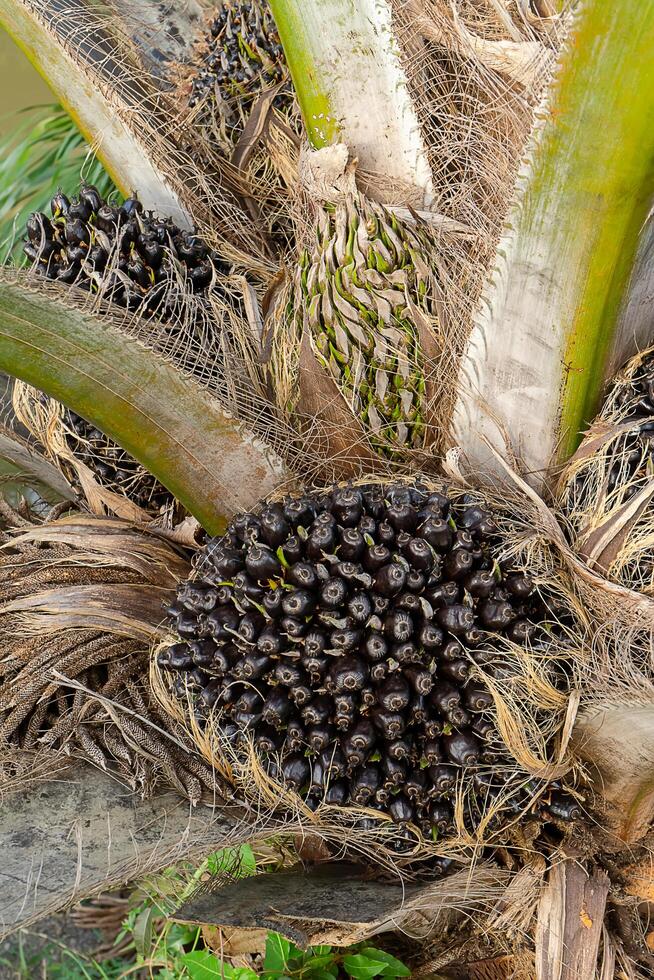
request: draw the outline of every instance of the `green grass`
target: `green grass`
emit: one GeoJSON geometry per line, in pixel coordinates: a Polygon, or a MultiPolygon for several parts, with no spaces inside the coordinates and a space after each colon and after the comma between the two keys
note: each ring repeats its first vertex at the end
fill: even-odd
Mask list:
{"type": "Polygon", "coordinates": [[[13,115],[9,133],[0,139],[0,260],[22,261],[21,243],[25,222],[30,213],[37,210],[49,212],[49,201],[59,187],[67,194],[75,193],[81,178],[97,186],[102,195],[106,196],[115,190],[113,183],[86,143],[68,114],[57,104],[31,107],[13,115]]]}
{"type": "Polygon", "coordinates": [[[21,935],[19,940],[17,957],[11,960],[0,956],[0,975],[7,980],[34,980],[38,977],[43,980],[120,980],[126,977],[126,971],[129,967],[124,959],[118,958],[99,964],[90,958],[78,953],[59,943],[51,942],[37,952],[28,955],[25,951],[21,935]]]}

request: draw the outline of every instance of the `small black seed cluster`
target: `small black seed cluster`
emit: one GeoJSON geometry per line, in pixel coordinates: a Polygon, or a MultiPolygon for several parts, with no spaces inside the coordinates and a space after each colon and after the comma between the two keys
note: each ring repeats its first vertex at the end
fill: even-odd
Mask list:
{"type": "MultiPolygon", "coordinates": [[[[607,475],[607,489],[609,493],[613,492],[619,484],[626,484],[640,475],[649,480],[651,463],[654,453],[654,355],[644,358],[617,400],[617,407],[624,410],[625,414],[621,421],[639,423],[622,436],[612,451],[616,458],[607,475]]],[[[625,487],[624,500],[628,499],[642,490],[642,483],[634,482],[631,486],[625,487]]]]}
{"type": "Polygon", "coordinates": [[[199,237],[176,226],[170,218],[159,218],[145,209],[137,198],[128,198],[120,205],[110,203],[102,198],[94,186],[82,184],[78,196],[71,199],[59,192],[51,200],[51,218],[40,212],[33,213],[27,221],[24,253],[34,264],[34,270],[50,279],[102,294],[117,304],[145,315],[155,314],[164,320],[174,312],[179,313],[179,300],[170,289],[171,281],[181,277],[194,294],[203,295],[229,270],[217,254],[209,249],[199,237]]]}
{"type": "Polygon", "coordinates": [[[226,117],[226,127],[233,140],[242,126],[242,121],[254,99],[263,91],[285,81],[274,101],[274,106],[283,111],[289,108],[293,100],[292,86],[286,79],[285,56],[268,3],[257,0],[243,3],[235,1],[224,4],[211,25],[207,45],[198,74],[193,80],[190,101],[192,107],[220,97],[220,110],[226,117]]]}
{"type": "MultiPolygon", "coordinates": [[[[39,212],[32,214],[27,223],[27,236],[24,251],[36,272],[56,281],[77,286],[106,298],[143,316],[155,315],[173,331],[195,314],[188,301],[187,288],[200,300],[228,271],[228,267],[196,235],[180,229],[168,218],[162,219],[145,210],[136,198],[125,199],[121,205],[108,203],[92,185],[82,184],[78,196],[71,199],[59,192],[51,200],[51,217],[39,212]],[[182,289],[170,288],[174,281],[183,281],[182,289]]],[[[67,440],[77,457],[91,469],[102,484],[124,495],[143,508],[157,511],[171,502],[170,494],[135,460],[88,422],[67,409],[64,418],[72,433],[67,440]]]]}
{"type": "Polygon", "coordinates": [[[89,467],[98,479],[101,484],[123,494],[131,501],[145,510],[158,512],[169,505],[172,500],[170,493],[139,463],[89,422],[70,410],[65,410],[65,422],[73,434],[68,436],[67,441],[77,459],[89,467]]]}
{"type": "MultiPolygon", "coordinates": [[[[169,611],[180,641],[159,654],[159,667],[172,673],[174,690],[182,698],[190,691],[200,725],[216,710],[224,737],[238,743],[248,733],[271,774],[302,794],[309,805],[366,806],[390,815],[398,824],[414,824],[432,835],[452,830],[454,789],[464,772],[469,784],[467,821],[472,828],[504,787],[505,772],[513,768],[487,714],[493,702],[487,687],[470,675],[475,662],[493,671],[492,636],[500,634],[518,643],[536,637],[545,610],[527,575],[499,565],[492,555],[497,529],[491,513],[465,496],[455,500],[414,485],[335,488],[332,492],[267,505],[258,513],[236,517],[223,537],[208,540],[194,578],[183,585],[169,611]]],[[[535,791],[529,783],[510,800],[513,809],[523,808],[535,791]]]]}

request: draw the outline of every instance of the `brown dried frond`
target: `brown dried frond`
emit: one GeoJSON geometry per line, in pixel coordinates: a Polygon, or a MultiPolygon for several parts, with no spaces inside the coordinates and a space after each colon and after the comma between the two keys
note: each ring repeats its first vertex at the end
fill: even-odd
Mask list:
{"type": "Polygon", "coordinates": [[[164,617],[163,605],[173,597],[175,583],[189,574],[188,559],[179,548],[124,521],[78,514],[56,521],[19,527],[0,552],[0,625],[7,640],[0,661],[0,765],[5,770],[15,749],[49,752],[60,750],[83,756],[102,768],[113,768],[143,792],[151,792],[158,783],[175,787],[195,803],[206,793],[211,800],[217,793],[216,777],[194,752],[176,723],[155,711],[148,688],[149,643],[164,617]]]}

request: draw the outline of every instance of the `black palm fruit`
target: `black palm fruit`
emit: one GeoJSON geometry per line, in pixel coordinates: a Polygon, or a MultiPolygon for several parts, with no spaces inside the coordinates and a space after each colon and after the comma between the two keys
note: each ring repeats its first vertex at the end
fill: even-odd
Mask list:
{"type": "MultiPolygon", "coordinates": [[[[51,217],[39,212],[32,214],[27,221],[24,251],[35,273],[104,297],[145,317],[154,315],[173,331],[179,331],[178,323],[186,322],[191,330],[208,317],[204,298],[210,289],[218,288],[229,267],[193,233],[179,228],[168,218],[162,220],[151,212],[146,212],[136,198],[128,198],[120,205],[107,204],[93,185],[82,184],[77,198],[70,199],[58,192],[51,201],[51,217]]],[[[70,446],[76,457],[90,468],[100,483],[124,495],[144,509],[157,511],[171,501],[170,495],[144,468],[91,424],[72,411],[66,410],[64,415],[70,446]]]]}
{"type": "MultiPolygon", "coordinates": [[[[306,796],[313,810],[323,803],[373,808],[392,819],[440,834],[453,830],[454,796],[461,785],[473,796],[465,818],[474,825],[490,801],[487,784],[476,775],[491,771],[499,793],[515,765],[501,743],[492,715],[493,697],[474,670],[477,660],[492,674],[494,636],[506,637],[514,622],[524,622],[543,636],[544,603],[526,575],[497,561],[497,531],[489,511],[464,497],[448,498],[419,487],[397,486],[347,487],[263,506],[258,513],[235,518],[223,538],[209,540],[197,561],[192,584],[182,585],[171,609],[172,624],[184,638],[160,655],[159,666],[179,678],[199,665],[211,679],[211,696],[223,715],[206,712],[207,724],[243,724],[265,766],[281,765],[280,778],[306,796]]],[[[524,788],[522,799],[528,808],[532,793],[524,788]]]]}
{"type": "Polygon", "coordinates": [[[114,206],[104,201],[94,186],[82,184],[77,198],[66,204],[64,195],[58,194],[51,201],[52,218],[38,212],[31,215],[26,224],[25,254],[32,262],[34,271],[51,279],[74,285],[94,294],[98,293],[118,304],[145,316],[154,315],[165,322],[184,313],[188,319],[202,305],[183,302],[189,290],[201,298],[211,288],[218,288],[229,267],[194,232],[181,229],[169,218],[160,218],[150,211],[145,211],[137,198],[129,198],[114,206]],[[186,282],[186,290],[176,285],[180,279],[186,282]]]}
{"type": "MultiPolygon", "coordinates": [[[[220,94],[221,100],[229,102],[237,97],[253,99],[264,89],[282,82],[286,76],[284,53],[269,6],[261,0],[227,0],[211,24],[205,44],[202,67],[192,83],[190,103],[193,107],[207,99],[216,98],[216,89],[220,94]]],[[[289,97],[289,92],[285,91],[282,96],[289,97]]]]}
{"type": "Polygon", "coordinates": [[[75,457],[91,469],[99,483],[111,490],[121,494],[145,510],[157,512],[171,504],[172,498],[168,491],[138,462],[93,425],[69,409],[64,409],[64,419],[66,440],[75,457]]]}

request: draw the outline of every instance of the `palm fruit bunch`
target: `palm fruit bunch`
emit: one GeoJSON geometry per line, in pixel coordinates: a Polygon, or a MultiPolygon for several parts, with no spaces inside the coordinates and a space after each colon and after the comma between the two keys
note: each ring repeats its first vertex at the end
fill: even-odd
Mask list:
{"type": "MultiPolygon", "coordinates": [[[[501,798],[517,768],[499,737],[492,716],[493,697],[475,670],[494,671],[493,637],[505,637],[517,644],[538,643],[546,608],[526,574],[499,564],[492,553],[498,530],[491,513],[464,495],[455,500],[417,485],[349,485],[268,505],[234,519],[224,536],[207,540],[192,579],[183,584],[168,611],[178,641],[158,652],[158,665],[175,697],[190,698],[199,726],[215,725],[229,745],[253,744],[263,769],[315,808],[323,804],[378,811],[360,819],[374,825],[381,819],[410,824],[433,837],[453,830],[455,792],[465,782],[465,822],[473,829],[493,802],[501,798]]],[[[530,805],[535,785],[522,779],[506,804],[515,812],[530,805]]],[[[559,816],[575,817],[575,800],[554,791],[549,802],[559,816]]]]}
{"type": "Polygon", "coordinates": [[[605,576],[627,587],[650,594],[654,593],[654,550],[651,545],[654,514],[652,473],[654,464],[654,349],[649,349],[632,358],[617,377],[601,412],[563,474],[559,488],[558,501],[567,519],[574,548],[605,576]]]}
{"type": "MultiPolygon", "coordinates": [[[[175,333],[187,326],[200,325],[209,314],[202,305],[203,299],[229,270],[226,264],[195,234],[181,229],[169,218],[159,218],[144,209],[136,197],[125,199],[122,204],[111,204],[91,185],[82,183],[78,196],[71,199],[59,191],[51,200],[51,217],[39,212],[33,213],[28,220],[24,253],[33,263],[34,271],[60,283],[69,284],[100,295],[143,316],[155,316],[175,333]]],[[[148,510],[158,510],[170,501],[170,495],[142,466],[94,427],[67,409],[64,413],[67,441],[78,458],[91,468],[100,483],[121,493],[148,510]]]]}
{"type": "Polygon", "coordinates": [[[325,440],[321,456],[345,462],[360,459],[405,462],[408,454],[430,450],[439,434],[432,415],[436,396],[434,377],[447,370],[438,338],[441,333],[442,290],[432,258],[437,246],[432,231],[419,219],[405,221],[357,191],[351,163],[340,180],[336,200],[318,207],[313,231],[301,253],[286,305],[277,307],[272,360],[279,406],[301,430],[305,422],[325,440]],[[294,345],[299,369],[288,372],[289,350],[294,345]]]}
{"type": "Polygon", "coordinates": [[[233,143],[241,132],[253,102],[264,91],[283,83],[274,101],[275,107],[285,112],[292,106],[294,98],[286,67],[285,56],[273,17],[267,2],[259,0],[244,3],[232,0],[222,5],[215,19],[211,22],[199,69],[193,80],[189,102],[191,107],[201,106],[201,116],[206,115],[209,105],[221,120],[226,140],[233,143]]]}
{"type": "Polygon", "coordinates": [[[64,417],[66,432],[66,440],[77,460],[89,467],[100,483],[125,496],[136,505],[147,511],[160,511],[171,503],[171,495],[144,467],[93,425],[71,410],[65,408],[64,417]]]}
{"type": "Polygon", "coordinates": [[[186,310],[185,294],[189,289],[199,297],[207,293],[229,269],[220,259],[195,233],[179,229],[170,218],[160,218],[147,211],[134,196],[117,205],[104,200],[93,185],[81,184],[78,196],[71,199],[59,191],[51,200],[51,218],[40,212],[33,213],[27,221],[24,254],[32,261],[34,270],[50,279],[100,294],[118,304],[143,315],[156,315],[164,320],[180,313],[181,305],[186,310]]]}

